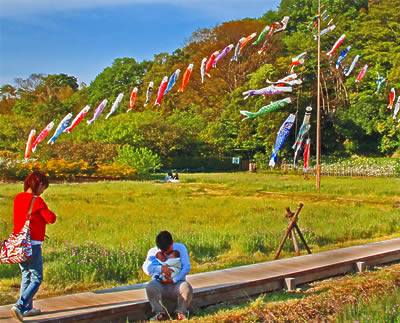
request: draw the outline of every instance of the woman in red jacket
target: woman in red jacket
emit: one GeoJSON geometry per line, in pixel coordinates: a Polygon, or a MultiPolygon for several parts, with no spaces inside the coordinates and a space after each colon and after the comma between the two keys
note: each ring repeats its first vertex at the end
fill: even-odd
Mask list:
{"type": "Polygon", "coordinates": [[[47,205],[40,196],[49,185],[49,181],[45,174],[36,171],[27,176],[24,182],[24,192],[17,195],[14,200],[14,234],[19,233],[23,227],[25,223],[32,199],[36,197],[33,203],[32,214],[30,223],[32,246],[32,257],[26,261],[19,264],[22,274],[22,278],[20,292],[20,297],[16,304],[10,309],[13,317],[22,322],[24,317],[37,315],[40,314],[40,309],[33,308],[33,298],[37,292],[43,279],[42,245],[45,237],[46,224],[56,222],[56,215],[48,209],[47,205]]]}

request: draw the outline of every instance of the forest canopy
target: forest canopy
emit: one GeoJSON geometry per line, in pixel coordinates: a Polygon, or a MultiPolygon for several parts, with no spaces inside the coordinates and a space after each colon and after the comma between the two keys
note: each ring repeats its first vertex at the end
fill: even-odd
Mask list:
{"type": "MultiPolygon", "coordinates": [[[[257,154],[270,155],[280,126],[290,113],[296,113],[296,129],[300,127],[307,105],[312,107],[310,139],[316,143],[317,69],[317,43],[314,39],[315,29],[309,26],[318,9],[314,0],[282,0],[276,11],[268,11],[258,19],[247,19],[225,22],[213,28],[194,31],[183,47],[171,53],[156,53],[152,61],[137,62],[133,57],[116,58],[111,66],[105,67],[89,85],[77,83],[77,77],[60,73],[55,75],[33,74],[27,79],[15,79],[15,85],[5,84],[0,89],[0,150],[18,153],[22,159],[30,129],[40,131],[52,120],[57,125],[67,113],[77,114],[88,104],[91,108],[86,119],[69,134],[62,134],[54,145],[40,144],[32,157],[40,159],[61,158],[72,160],[107,160],[112,163],[121,147],[128,146],[132,149],[145,149],[159,156],[164,165],[171,165],[183,160],[238,156],[250,160],[257,154]],[[243,121],[239,110],[255,111],[269,103],[288,97],[285,93],[272,96],[253,96],[244,101],[242,92],[267,86],[266,79],[277,80],[287,75],[292,58],[307,51],[304,63],[295,67],[295,71],[303,81],[290,95],[292,102],[286,109],[243,121]],[[233,50],[211,70],[212,77],[201,81],[200,66],[202,59],[255,32],[259,34],[265,26],[281,20],[285,15],[290,17],[286,30],[272,36],[264,53],[258,54],[259,46],[249,43],[243,49],[237,62],[231,60],[233,50]],[[108,110],[120,92],[124,94],[121,104],[108,120],[104,119],[105,113],[91,125],[86,124],[100,102],[108,98],[108,110]],[[162,105],[153,105],[161,80],[179,68],[181,72],[177,85],[163,97],[162,105]],[[177,92],[188,64],[195,64],[184,92],[177,92]],[[133,111],[127,113],[130,93],[135,86],[138,90],[133,111]],[[150,104],[145,105],[147,86],[154,81],[153,95],[150,104]]],[[[333,156],[367,155],[372,156],[391,156],[400,152],[400,123],[393,116],[393,111],[387,108],[392,87],[400,95],[400,11],[400,0],[371,1],[359,0],[325,0],[324,5],[337,28],[321,37],[321,114],[322,154],[333,156]],[[346,35],[343,43],[332,58],[326,54],[342,34],[346,35]],[[339,69],[335,66],[338,55],[348,45],[351,49],[339,69]],[[353,72],[347,78],[343,73],[356,55],[360,57],[353,72]],[[367,63],[368,69],[361,82],[355,82],[361,69],[367,63]],[[386,80],[377,94],[377,73],[386,80]]],[[[293,158],[292,144],[296,138],[293,130],[279,154],[288,159],[293,158]]],[[[321,29],[326,27],[328,21],[321,20],[321,29]]],[[[314,143],[310,153],[315,154],[314,143]]]]}

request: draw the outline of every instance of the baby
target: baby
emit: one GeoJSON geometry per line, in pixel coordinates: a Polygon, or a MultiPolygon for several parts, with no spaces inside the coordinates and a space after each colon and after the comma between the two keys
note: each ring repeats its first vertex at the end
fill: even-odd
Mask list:
{"type": "MultiPolygon", "coordinates": [[[[168,254],[168,258],[163,252],[158,252],[155,257],[152,261],[154,265],[168,265],[173,271],[171,274],[171,278],[173,278],[180,272],[181,268],[180,254],[178,250],[173,250],[168,254]]],[[[159,281],[163,281],[167,278],[162,274],[155,274],[154,278],[159,281]]]]}

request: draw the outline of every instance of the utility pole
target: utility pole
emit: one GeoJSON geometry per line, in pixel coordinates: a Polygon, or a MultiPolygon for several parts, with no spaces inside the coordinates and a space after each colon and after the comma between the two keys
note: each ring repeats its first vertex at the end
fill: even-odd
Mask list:
{"type": "Polygon", "coordinates": [[[318,59],[317,92],[317,133],[316,156],[316,189],[320,191],[320,182],[321,172],[320,159],[321,145],[320,122],[320,25],[321,19],[320,15],[321,7],[320,0],[318,0],[318,16],[319,14],[318,21],[318,59]]]}

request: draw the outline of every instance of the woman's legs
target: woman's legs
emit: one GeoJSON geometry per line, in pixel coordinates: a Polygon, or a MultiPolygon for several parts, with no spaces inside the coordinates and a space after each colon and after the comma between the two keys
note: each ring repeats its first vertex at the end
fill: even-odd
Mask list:
{"type": "Polygon", "coordinates": [[[33,305],[33,298],[37,292],[41,283],[43,280],[43,265],[41,245],[32,245],[32,257],[25,262],[19,264],[22,274],[21,288],[20,293],[20,297],[16,304],[20,307],[23,313],[32,309],[33,305]]]}

